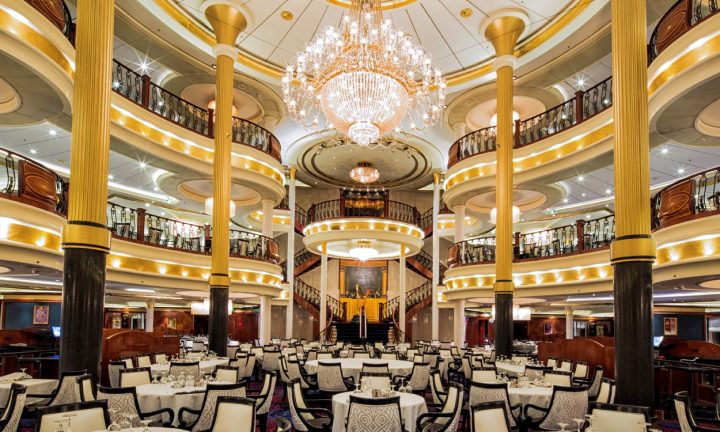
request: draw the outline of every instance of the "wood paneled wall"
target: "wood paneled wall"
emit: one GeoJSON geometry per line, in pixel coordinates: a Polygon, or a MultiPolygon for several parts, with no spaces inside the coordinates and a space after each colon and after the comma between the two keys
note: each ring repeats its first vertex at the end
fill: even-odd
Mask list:
{"type": "Polygon", "coordinates": [[[570,339],[563,339],[553,342],[543,342],[538,345],[538,357],[541,361],[546,362],[548,358],[552,357],[560,359],[566,359],[574,361],[583,361],[588,362],[589,376],[596,366],[602,366],[604,370],[604,377],[615,378],[615,350],[614,346],[606,346],[597,341],[584,338],[570,339]]]}

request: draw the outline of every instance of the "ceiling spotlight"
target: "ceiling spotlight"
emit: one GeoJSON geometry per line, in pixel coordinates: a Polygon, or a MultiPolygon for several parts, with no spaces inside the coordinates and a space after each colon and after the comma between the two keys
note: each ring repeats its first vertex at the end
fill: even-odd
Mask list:
{"type": "Polygon", "coordinates": [[[606,188],[605,193],[609,195],[612,192],[611,189],[607,189],[606,188]]]}
{"type": "Polygon", "coordinates": [[[685,169],[683,168],[679,168],[677,171],[678,174],[683,174],[685,171],[685,169]]]}
{"type": "Polygon", "coordinates": [[[563,198],[563,203],[568,203],[569,201],[566,197],[564,200],[563,198]]]}
{"type": "Polygon", "coordinates": [[[146,60],[142,60],[139,65],[141,73],[143,74],[147,74],[149,68],[147,67],[149,66],[146,60]]]}
{"type": "Polygon", "coordinates": [[[580,182],[584,181],[584,176],[581,175],[577,177],[577,180],[580,182]]]}
{"type": "Polygon", "coordinates": [[[666,155],[668,152],[669,151],[668,148],[662,148],[661,150],[661,154],[666,155]]]}
{"type": "Polygon", "coordinates": [[[140,162],[139,165],[140,168],[143,169],[147,167],[145,166],[147,166],[145,162],[140,162]]]}
{"type": "Polygon", "coordinates": [[[114,175],[110,174],[109,173],[108,177],[111,181],[112,180],[114,179],[114,175]]]}
{"type": "Polygon", "coordinates": [[[49,132],[49,133],[51,136],[55,136],[57,135],[57,131],[56,130],[52,130],[52,128],[49,132]]]}
{"type": "Polygon", "coordinates": [[[31,154],[37,154],[37,150],[33,149],[30,150],[31,154]]]}

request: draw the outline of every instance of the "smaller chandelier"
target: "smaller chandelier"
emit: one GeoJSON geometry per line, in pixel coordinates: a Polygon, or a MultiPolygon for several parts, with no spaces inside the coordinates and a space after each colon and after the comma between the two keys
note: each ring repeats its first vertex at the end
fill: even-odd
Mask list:
{"type": "MultiPolygon", "coordinates": [[[[213,212],[214,204],[214,200],[212,197],[208,197],[205,201],[204,206],[205,210],[205,214],[212,216],[213,212]]],[[[229,203],[229,217],[234,217],[236,213],[236,205],[234,201],[230,200],[229,203]]]]}
{"type": "Polygon", "coordinates": [[[363,184],[367,184],[372,183],[378,180],[380,175],[378,170],[372,166],[370,162],[363,161],[358,163],[357,167],[353,168],[350,172],[351,179],[355,181],[363,184]]]}
{"type": "Polygon", "coordinates": [[[354,258],[363,262],[378,257],[379,253],[376,249],[371,246],[371,240],[357,240],[357,246],[350,249],[349,251],[349,255],[354,258]]]}
{"type": "MultiPolygon", "coordinates": [[[[520,218],[520,209],[516,206],[512,206],[512,222],[514,223],[518,223],[520,218]]],[[[497,208],[495,207],[491,209],[490,216],[490,223],[497,225],[497,208]]]]}

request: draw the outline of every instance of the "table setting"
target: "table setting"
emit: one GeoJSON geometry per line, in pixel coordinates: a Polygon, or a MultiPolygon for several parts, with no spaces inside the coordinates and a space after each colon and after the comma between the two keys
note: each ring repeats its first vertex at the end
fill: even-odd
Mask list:
{"type": "MultiPolygon", "coordinates": [[[[204,357],[199,359],[199,370],[201,375],[209,374],[214,372],[217,366],[227,366],[230,360],[226,357],[204,357]]],[[[173,359],[170,361],[164,361],[151,365],[151,372],[154,377],[166,376],[168,374],[171,362],[180,363],[192,363],[198,360],[178,359],[173,359]]]]}
{"type": "Polygon", "coordinates": [[[27,394],[39,394],[43,395],[52,393],[56,388],[58,384],[58,380],[54,379],[37,379],[26,373],[26,369],[21,367],[20,372],[11,373],[11,374],[0,377],[0,407],[5,407],[9,397],[12,384],[16,383],[27,387],[27,394]]]}
{"type": "Polygon", "coordinates": [[[413,363],[408,361],[396,360],[373,359],[355,358],[337,358],[324,360],[313,360],[305,362],[305,368],[308,374],[317,374],[318,362],[329,363],[337,363],[341,364],[342,370],[345,377],[352,376],[357,383],[359,377],[363,364],[387,364],[391,374],[394,376],[399,375],[406,375],[410,374],[413,368],[413,363]]]}

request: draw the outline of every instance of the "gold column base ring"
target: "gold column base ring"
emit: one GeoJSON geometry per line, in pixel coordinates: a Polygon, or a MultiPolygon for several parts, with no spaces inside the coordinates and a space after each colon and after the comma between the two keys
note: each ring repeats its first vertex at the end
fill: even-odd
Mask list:
{"type": "Polygon", "coordinates": [[[111,232],[103,225],[91,222],[77,221],[69,221],[62,227],[62,245],[63,249],[68,249],[72,248],[98,250],[104,252],[109,253],[111,244],[111,232]]]}
{"type": "Polygon", "coordinates": [[[212,274],[209,278],[209,287],[224,287],[229,288],[230,284],[230,277],[226,274],[212,274]]]}
{"type": "Polygon", "coordinates": [[[512,294],[514,291],[514,282],[511,280],[498,280],[493,283],[494,292],[497,294],[512,294]]]}
{"type": "Polygon", "coordinates": [[[611,263],[615,264],[623,262],[654,262],[656,258],[656,241],[650,235],[641,234],[620,237],[614,240],[611,244],[611,263]]]}

